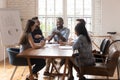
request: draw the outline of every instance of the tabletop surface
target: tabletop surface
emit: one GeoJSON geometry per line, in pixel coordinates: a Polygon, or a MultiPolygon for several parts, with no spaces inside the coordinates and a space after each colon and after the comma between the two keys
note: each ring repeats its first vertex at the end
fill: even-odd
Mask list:
{"type": "Polygon", "coordinates": [[[20,57],[37,57],[35,58],[39,57],[37,58],[44,57],[48,57],[48,58],[52,57],[53,59],[53,57],[57,58],[61,58],[62,56],[62,58],[67,57],[71,57],[73,53],[72,46],[59,46],[59,44],[46,44],[43,48],[39,49],[36,49],[30,48],[24,51],[17,55],[20,57]]]}

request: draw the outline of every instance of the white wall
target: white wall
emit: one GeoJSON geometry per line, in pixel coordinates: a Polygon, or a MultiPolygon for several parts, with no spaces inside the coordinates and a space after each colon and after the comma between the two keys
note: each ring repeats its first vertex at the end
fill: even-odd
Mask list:
{"type": "MultiPolygon", "coordinates": [[[[5,7],[19,10],[20,12],[20,16],[22,20],[22,28],[24,28],[26,24],[26,21],[34,16],[38,15],[36,14],[37,12],[37,8],[36,7],[38,2],[36,1],[38,0],[0,0],[0,8],[5,8],[5,7]]],[[[1,44],[1,42],[0,43],[0,60],[3,60],[4,55],[3,57],[4,53],[3,55],[4,52],[4,49],[1,44]]],[[[0,40],[1,41],[1,37],[0,40]]]]}
{"type": "Polygon", "coordinates": [[[92,22],[92,30],[94,34],[99,34],[101,31],[101,13],[102,9],[101,8],[101,0],[92,0],[92,17],[93,15],[92,22]]]}
{"type": "Polygon", "coordinates": [[[112,31],[116,31],[114,32],[120,33],[120,0],[102,0],[102,32],[106,33],[107,32],[112,31]]]}
{"type": "MultiPolygon", "coordinates": [[[[4,48],[2,44],[1,37],[0,35],[0,61],[4,59],[4,48]]],[[[0,8],[6,8],[6,0],[0,0],[0,8]]]]}
{"type": "Polygon", "coordinates": [[[5,8],[6,6],[6,0],[0,0],[0,8],[5,8]]]}
{"type": "Polygon", "coordinates": [[[37,1],[39,0],[7,0],[7,7],[10,8],[19,10],[21,19],[22,19],[22,30],[26,25],[27,20],[33,18],[31,17],[37,16],[37,6],[38,2],[37,1]]]}

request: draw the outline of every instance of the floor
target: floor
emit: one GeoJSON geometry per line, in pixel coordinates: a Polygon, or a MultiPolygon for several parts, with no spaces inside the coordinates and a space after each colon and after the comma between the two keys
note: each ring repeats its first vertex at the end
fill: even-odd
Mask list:
{"type": "MultiPolygon", "coordinates": [[[[1,61],[0,64],[0,80],[10,80],[10,76],[11,76],[13,71],[15,67],[15,66],[10,65],[8,61],[8,59],[6,59],[5,67],[4,65],[4,61],[1,61]]],[[[18,67],[18,68],[14,76],[13,80],[25,80],[27,74],[28,76],[29,72],[28,67],[26,67],[25,71],[22,77],[21,75],[24,69],[23,65],[22,67],[18,67]]],[[[39,79],[37,80],[49,80],[48,77],[44,76],[43,73],[45,68],[43,68],[39,73],[39,79]]],[[[84,76],[88,79],[92,79],[96,80],[100,79],[98,80],[102,79],[105,80],[106,78],[107,77],[96,76],[98,77],[94,76],[90,76],[86,75],[84,76]]],[[[116,70],[113,77],[109,77],[111,78],[109,79],[116,80],[117,76],[117,73],[116,70]]],[[[75,69],[73,73],[74,75],[74,80],[78,80],[77,76],[76,78],[76,74],[75,69]]],[[[50,80],[59,80],[57,79],[61,80],[61,77],[57,78],[59,77],[55,77],[50,80]]],[[[67,77],[64,79],[67,80],[67,77]]],[[[62,69],[61,70],[62,72],[62,69]]]]}

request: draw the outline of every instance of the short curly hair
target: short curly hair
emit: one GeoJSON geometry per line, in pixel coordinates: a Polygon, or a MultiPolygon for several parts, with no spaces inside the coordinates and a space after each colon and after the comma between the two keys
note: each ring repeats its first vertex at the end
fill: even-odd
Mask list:
{"type": "Polygon", "coordinates": [[[64,22],[63,18],[61,17],[57,17],[57,19],[63,22],[64,22]]]}

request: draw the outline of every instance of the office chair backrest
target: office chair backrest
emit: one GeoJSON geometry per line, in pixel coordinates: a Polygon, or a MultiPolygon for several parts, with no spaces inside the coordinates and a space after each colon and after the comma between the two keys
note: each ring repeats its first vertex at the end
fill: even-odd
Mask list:
{"type": "Polygon", "coordinates": [[[10,64],[17,66],[24,66],[28,65],[27,62],[27,60],[26,59],[21,57],[17,57],[17,53],[18,55],[20,50],[19,48],[9,48],[5,49],[7,50],[9,61],[10,64]]]}
{"type": "Polygon", "coordinates": [[[100,51],[102,55],[106,55],[108,52],[108,48],[110,44],[110,40],[108,39],[103,39],[103,40],[100,46],[100,51]]]}

